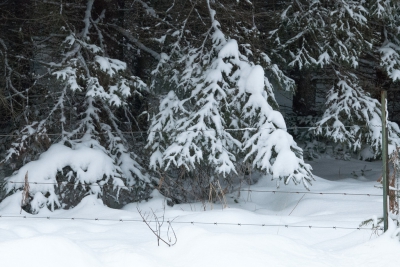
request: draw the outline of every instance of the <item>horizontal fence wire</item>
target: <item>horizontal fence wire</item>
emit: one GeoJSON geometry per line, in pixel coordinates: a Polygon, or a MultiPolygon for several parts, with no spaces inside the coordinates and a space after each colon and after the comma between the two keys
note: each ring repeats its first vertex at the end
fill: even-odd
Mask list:
{"type": "MultiPolygon", "coordinates": [[[[226,131],[230,132],[241,131],[247,131],[270,130],[288,130],[311,129],[327,129],[350,128],[357,127],[362,128],[377,127],[381,128],[383,125],[354,125],[350,126],[335,126],[337,127],[331,126],[298,126],[282,128],[276,127],[260,128],[262,129],[254,128],[224,129],[218,129],[220,130],[215,129],[199,130],[185,130],[181,131],[175,130],[168,131],[162,130],[145,131],[143,130],[133,131],[111,132],[113,134],[137,134],[160,133],[174,133],[197,132],[211,132],[226,131]]],[[[64,134],[60,133],[42,133],[37,133],[31,134],[28,136],[33,136],[37,135],[42,136],[57,136],[68,135],[72,133],[65,132],[64,134]]],[[[15,137],[19,135],[27,135],[22,133],[17,134],[0,134],[0,137],[15,137]]]]}
{"type": "MultiPolygon", "coordinates": [[[[164,221],[170,224],[177,224],[200,225],[212,225],[219,226],[217,225],[228,226],[246,226],[269,227],[299,228],[320,229],[328,229],[335,230],[339,229],[346,230],[356,230],[383,231],[383,227],[375,227],[371,228],[361,227],[354,227],[332,226],[301,225],[285,224],[266,224],[244,223],[222,222],[210,222],[188,221],[168,221],[164,221]]],[[[93,218],[79,217],[61,217],[39,216],[10,215],[1,215],[0,213],[0,218],[10,218],[29,219],[56,220],[89,221],[93,221],[97,222],[101,221],[110,222],[126,222],[159,223],[159,220],[128,219],[93,218]]]]}
{"type": "Polygon", "coordinates": [[[296,194],[304,194],[323,195],[335,195],[354,196],[377,196],[381,197],[384,195],[380,194],[362,193],[358,193],[338,192],[323,192],[303,191],[288,191],[268,190],[260,190],[246,189],[242,189],[238,191],[245,192],[254,192],[271,193],[296,194]]]}
{"type": "MultiPolygon", "coordinates": [[[[291,191],[269,190],[263,190],[243,189],[238,190],[234,190],[230,193],[241,192],[254,192],[267,193],[297,194],[302,194],[325,195],[333,195],[354,196],[378,196],[382,197],[382,194],[362,193],[339,192],[324,192],[302,191],[291,191]]],[[[67,182],[52,183],[42,182],[22,182],[8,181],[4,181],[3,184],[9,183],[12,184],[27,184],[42,185],[75,186],[92,186],[107,187],[130,188],[134,188],[137,186],[121,186],[106,184],[103,185],[95,184],[69,183],[67,182]]]]}

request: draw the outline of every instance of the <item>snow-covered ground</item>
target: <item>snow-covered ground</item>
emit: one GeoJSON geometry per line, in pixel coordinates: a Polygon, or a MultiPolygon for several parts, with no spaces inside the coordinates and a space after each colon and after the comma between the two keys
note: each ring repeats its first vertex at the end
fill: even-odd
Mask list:
{"type": "MultiPolygon", "coordinates": [[[[150,201],[125,206],[123,210],[109,209],[90,195],[78,207],[67,211],[42,211],[38,215],[20,214],[19,203],[21,196],[17,195],[7,199],[0,204],[0,263],[2,267],[37,266],[77,267],[82,266],[186,266],[309,266],[399,266],[398,257],[400,242],[392,236],[394,224],[385,235],[380,231],[349,229],[340,228],[357,228],[364,219],[382,215],[382,198],[377,196],[321,194],[295,194],[260,192],[242,192],[238,199],[238,191],[227,196],[228,208],[223,209],[220,204],[207,205],[205,211],[202,203],[176,205],[172,207],[165,206],[163,198],[156,192],[150,201]],[[173,220],[172,226],[177,238],[176,245],[169,247],[162,243],[157,247],[157,239],[138,214],[137,208],[148,215],[153,211],[159,216],[164,214],[165,222],[161,229],[162,236],[167,240],[168,220],[173,220]],[[32,217],[37,219],[3,217],[12,215],[32,217]],[[82,220],[78,218],[90,218],[93,220],[82,220]],[[56,218],[76,218],[62,220],[56,218]],[[208,221],[212,224],[200,224],[208,221]]],[[[348,161],[322,159],[311,163],[317,176],[310,192],[332,193],[339,192],[380,195],[382,191],[376,187],[382,165],[378,162],[368,163],[354,160],[348,161]],[[361,171],[366,164],[366,171],[361,178],[361,171]],[[354,179],[353,170],[358,177],[354,179]]],[[[288,185],[276,189],[275,183],[266,178],[262,178],[250,188],[247,184],[244,189],[263,191],[305,191],[302,186],[288,185]]]]}

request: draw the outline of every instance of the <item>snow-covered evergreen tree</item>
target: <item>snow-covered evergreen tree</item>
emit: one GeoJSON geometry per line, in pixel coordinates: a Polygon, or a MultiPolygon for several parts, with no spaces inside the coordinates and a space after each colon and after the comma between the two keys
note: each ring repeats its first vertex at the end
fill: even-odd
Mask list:
{"type": "Polygon", "coordinates": [[[399,19],[400,3],[397,1],[372,0],[367,2],[367,5],[370,11],[369,14],[369,18],[371,27],[374,31],[374,35],[372,37],[372,42],[374,46],[374,51],[377,56],[380,66],[392,81],[396,81],[400,79],[400,41],[398,37],[400,24],[399,19]]]}
{"type": "Polygon", "coordinates": [[[39,117],[37,121],[28,120],[26,125],[20,132],[17,140],[8,151],[5,161],[9,161],[27,151],[33,142],[46,143],[48,148],[37,160],[27,163],[7,179],[9,192],[21,190],[26,172],[30,181],[38,184],[30,184],[30,208],[33,213],[46,205],[53,209],[57,207],[76,205],[85,194],[96,194],[100,197],[109,198],[118,203],[120,189],[137,193],[135,198],[140,199],[150,181],[122,131],[121,124],[116,112],[127,107],[126,99],[133,94],[138,92],[146,86],[138,77],[130,76],[126,69],[126,63],[108,56],[102,32],[98,25],[104,18],[104,11],[96,18],[92,17],[94,0],[88,0],[83,19],[83,28],[78,32],[72,24],[67,22],[61,30],[68,35],[63,42],[63,49],[58,63],[50,63],[46,64],[54,79],[54,101],[49,113],[39,117]],[[58,137],[49,133],[60,132],[58,137]]]}
{"type": "MultiPolygon", "coordinates": [[[[287,9],[282,13],[279,28],[270,33],[270,37],[275,43],[274,55],[290,66],[299,68],[324,67],[324,71],[328,72],[333,81],[331,88],[327,93],[327,100],[325,106],[325,111],[313,130],[318,135],[322,135],[336,142],[344,143],[355,150],[359,150],[365,142],[370,145],[375,157],[380,156],[381,146],[381,107],[380,102],[372,98],[360,82],[361,77],[358,68],[365,55],[383,54],[378,60],[391,78],[395,80],[396,72],[393,68],[396,64],[396,54],[393,49],[384,50],[393,45],[390,41],[385,41],[381,47],[376,47],[376,35],[373,31],[371,18],[383,16],[386,11],[385,5],[393,5],[386,1],[377,2],[371,1],[352,1],[342,0],[333,2],[324,0],[310,1],[296,1],[291,2],[287,9]],[[371,10],[375,3],[375,10],[371,10]]],[[[399,142],[400,131],[396,124],[389,123],[389,138],[393,146],[399,142]]]]}
{"type": "MultiPolygon", "coordinates": [[[[321,120],[317,122],[314,130],[316,134],[326,136],[337,142],[343,143],[357,151],[361,149],[363,144],[369,144],[372,149],[373,157],[379,157],[381,150],[381,132],[382,128],[381,111],[381,105],[379,101],[373,98],[358,85],[358,79],[354,74],[348,73],[344,75],[338,72],[336,72],[338,82],[329,90],[326,103],[327,107],[323,115],[321,120]]],[[[399,136],[400,130],[397,124],[389,121],[388,125],[389,141],[391,145],[391,152],[400,142],[399,136]]]]}
{"type": "Polygon", "coordinates": [[[176,89],[172,91],[161,101],[160,110],[153,118],[149,131],[148,146],[152,153],[150,166],[154,169],[163,170],[173,167],[182,167],[194,172],[202,166],[210,166],[212,170],[207,179],[213,183],[213,176],[222,177],[236,173],[236,168],[240,161],[248,162],[256,169],[269,173],[278,181],[282,179],[287,183],[292,180],[296,183],[301,182],[307,187],[312,179],[311,167],[303,162],[301,150],[286,131],[286,126],[281,114],[270,106],[276,104],[271,85],[265,75],[262,67],[251,62],[248,57],[241,53],[237,41],[229,38],[223,33],[215,11],[212,7],[210,1],[207,1],[211,25],[207,30],[200,45],[187,47],[178,52],[173,48],[174,56],[166,56],[166,60],[176,60],[170,65],[183,65],[185,71],[173,70],[176,89]]]}

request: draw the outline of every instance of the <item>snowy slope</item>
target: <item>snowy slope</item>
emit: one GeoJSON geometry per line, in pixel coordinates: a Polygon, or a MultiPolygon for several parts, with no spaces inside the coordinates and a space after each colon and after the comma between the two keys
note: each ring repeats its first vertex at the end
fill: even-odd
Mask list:
{"type": "MultiPolygon", "coordinates": [[[[149,201],[125,206],[123,210],[116,210],[108,208],[92,196],[85,198],[81,204],[72,210],[51,212],[43,211],[37,215],[21,214],[18,205],[18,194],[0,203],[0,252],[1,266],[142,266],[264,266],[398,266],[399,240],[390,236],[396,227],[392,226],[386,234],[369,230],[343,229],[339,228],[358,228],[361,221],[382,214],[382,199],[378,196],[319,194],[293,194],[262,192],[256,191],[305,191],[302,187],[291,185],[276,189],[275,183],[266,178],[261,178],[257,184],[242,188],[254,190],[250,192],[242,192],[238,199],[238,191],[227,196],[228,208],[222,209],[221,204],[205,205],[201,203],[175,205],[164,209],[164,200],[157,192],[153,192],[154,198],[149,201]],[[172,225],[177,237],[176,245],[169,247],[162,243],[158,247],[156,238],[146,225],[141,220],[136,208],[149,215],[152,209],[158,216],[165,215],[165,221],[173,220],[172,225]],[[37,219],[7,217],[6,216],[25,216],[37,219]],[[282,226],[261,226],[262,224],[282,226]],[[56,218],[76,218],[62,220],[56,218]],[[222,223],[233,223],[226,226],[222,223]]],[[[380,163],[370,163],[365,176],[354,180],[345,170],[359,170],[366,162],[353,161],[335,161],[323,159],[313,163],[316,173],[320,175],[325,172],[329,180],[317,177],[310,191],[331,193],[340,192],[379,195],[382,191],[374,187],[379,173],[380,163]],[[338,165],[343,170],[341,179],[335,179],[334,172],[338,165]],[[332,168],[332,161],[337,165],[332,168]]],[[[161,229],[162,236],[166,238],[167,226],[166,221],[161,229]]]]}

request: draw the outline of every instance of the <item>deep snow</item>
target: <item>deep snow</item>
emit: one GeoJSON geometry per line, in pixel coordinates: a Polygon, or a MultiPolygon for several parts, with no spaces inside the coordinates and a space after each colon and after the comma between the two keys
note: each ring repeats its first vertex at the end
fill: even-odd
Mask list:
{"type": "MultiPolygon", "coordinates": [[[[183,204],[165,208],[165,220],[174,220],[172,225],[178,239],[176,245],[170,247],[161,243],[158,247],[156,238],[143,222],[107,221],[100,219],[141,219],[137,211],[138,206],[143,213],[153,211],[160,216],[164,213],[164,200],[157,192],[153,192],[154,197],[149,201],[138,204],[129,204],[121,210],[110,209],[102,205],[101,201],[92,196],[86,197],[81,204],[72,210],[51,212],[42,210],[38,215],[20,214],[19,200],[21,196],[15,195],[0,203],[0,214],[4,216],[11,215],[33,217],[50,217],[50,219],[32,219],[0,217],[0,256],[1,266],[69,266],[142,266],[257,266],[398,266],[398,253],[400,249],[398,238],[391,238],[395,228],[393,224],[386,234],[370,230],[297,228],[291,226],[330,226],[357,228],[363,220],[382,214],[382,199],[378,196],[358,196],[268,193],[264,192],[242,192],[238,199],[238,191],[227,196],[228,208],[222,209],[221,204],[207,204],[205,212],[203,203],[183,204]],[[195,222],[288,225],[279,227],[200,224],[195,222]],[[93,220],[84,221],[79,219],[55,220],[56,218],[92,218],[93,220]]],[[[347,161],[340,161],[329,159],[321,159],[311,163],[315,169],[314,173],[329,179],[317,177],[310,192],[339,192],[381,194],[381,190],[376,187],[381,167],[379,162],[368,163],[355,160],[347,161]],[[358,175],[365,164],[370,171],[365,172],[365,177],[350,178],[353,171],[358,175]]],[[[244,189],[261,190],[276,190],[275,183],[264,177],[252,186],[245,185],[244,189]]],[[[303,187],[291,184],[277,189],[283,191],[305,191],[303,187]]],[[[167,230],[165,222],[162,231],[164,238],[167,230]]]]}

